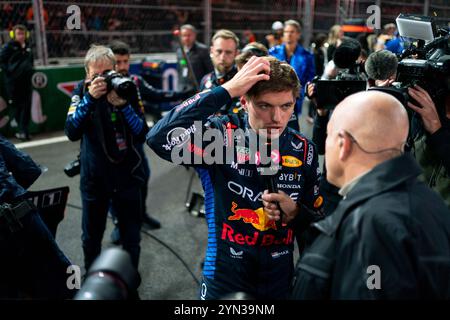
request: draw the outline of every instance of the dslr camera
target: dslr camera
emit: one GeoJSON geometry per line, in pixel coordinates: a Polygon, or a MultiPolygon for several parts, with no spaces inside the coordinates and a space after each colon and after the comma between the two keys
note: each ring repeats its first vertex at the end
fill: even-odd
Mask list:
{"type": "MultiPolygon", "coordinates": [[[[107,92],[114,90],[120,98],[130,101],[137,93],[137,89],[134,81],[130,78],[125,76],[120,73],[113,70],[110,70],[103,73],[94,76],[93,80],[98,77],[103,77],[107,85],[107,92]]],[[[86,82],[86,87],[88,88],[91,82],[92,81],[86,82]]]]}

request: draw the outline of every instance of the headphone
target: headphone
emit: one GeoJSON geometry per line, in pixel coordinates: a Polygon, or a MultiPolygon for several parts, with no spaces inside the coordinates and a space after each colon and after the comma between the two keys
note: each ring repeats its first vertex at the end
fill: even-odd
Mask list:
{"type": "MultiPolygon", "coordinates": [[[[17,25],[13,27],[11,31],[10,29],[9,35],[12,40],[15,40],[16,36],[15,38],[15,31],[13,30],[19,29],[17,25]]],[[[26,30],[26,34],[25,39],[28,40],[30,36],[30,33],[27,28],[25,28],[26,30]]]]}

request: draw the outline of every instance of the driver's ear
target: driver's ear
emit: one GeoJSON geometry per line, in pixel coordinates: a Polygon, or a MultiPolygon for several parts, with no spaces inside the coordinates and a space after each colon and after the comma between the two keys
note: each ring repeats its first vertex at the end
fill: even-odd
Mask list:
{"type": "Polygon", "coordinates": [[[248,101],[245,96],[246,95],[244,95],[240,97],[240,103],[244,110],[247,111],[248,111],[248,101]]]}

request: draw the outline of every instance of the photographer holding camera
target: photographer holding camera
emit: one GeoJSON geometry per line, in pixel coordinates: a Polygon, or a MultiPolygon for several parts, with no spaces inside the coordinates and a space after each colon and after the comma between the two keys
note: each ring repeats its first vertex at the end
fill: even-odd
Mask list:
{"type": "Polygon", "coordinates": [[[424,170],[423,178],[428,184],[432,188],[440,194],[444,199],[449,207],[450,205],[450,182],[449,178],[450,166],[450,135],[449,131],[450,103],[450,93],[443,97],[436,97],[438,102],[439,106],[434,102],[428,92],[418,84],[400,83],[394,82],[397,77],[398,61],[396,55],[386,50],[382,50],[372,53],[369,57],[366,63],[366,68],[371,86],[371,89],[378,90],[392,94],[401,101],[404,106],[409,109],[411,128],[407,145],[408,149],[414,148],[415,157],[421,165],[424,170]],[[442,111],[438,112],[438,106],[442,111]]]}
{"type": "Polygon", "coordinates": [[[138,101],[136,86],[133,81],[114,71],[116,60],[112,49],[102,46],[92,45],[85,56],[86,80],[81,82],[74,91],[65,126],[65,132],[71,141],[81,140],[81,167],[80,186],[83,207],[82,226],[82,236],[85,267],[87,271],[101,250],[101,243],[106,223],[107,213],[110,207],[116,212],[123,248],[130,254],[133,265],[137,268],[140,254],[140,231],[142,222],[141,215],[143,208],[142,186],[147,183],[145,165],[140,151],[148,129],[141,107],[133,102],[138,101]]]}
{"type": "MultiPolygon", "coordinates": [[[[316,144],[319,155],[325,155],[325,143],[327,136],[327,125],[333,109],[345,96],[355,92],[354,87],[350,84],[355,81],[363,84],[367,77],[362,71],[358,62],[361,52],[361,47],[358,41],[351,38],[345,37],[335,51],[331,63],[333,71],[328,70],[325,80],[329,80],[330,89],[323,92],[318,87],[320,80],[316,79],[307,84],[307,95],[316,107],[316,114],[314,120],[312,141],[316,144]],[[334,90],[334,94],[330,94],[330,90],[334,90]],[[328,79],[331,76],[336,79],[328,79]],[[335,89],[331,87],[340,88],[335,89]]],[[[338,193],[338,188],[330,183],[325,179],[321,179],[320,186],[321,192],[324,197],[324,211],[326,215],[331,214],[339,203],[341,197],[338,193]]],[[[326,177],[326,170],[324,166],[323,171],[326,177]]]]}
{"type": "MultiPolygon", "coordinates": [[[[129,75],[130,61],[130,48],[126,43],[116,40],[109,45],[115,56],[116,62],[115,70],[119,73],[126,77],[130,77],[137,87],[138,99],[135,103],[143,108],[145,102],[152,104],[156,102],[175,101],[190,97],[190,94],[185,92],[178,92],[161,90],[153,87],[140,76],[138,75],[129,75]]],[[[143,204],[142,219],[144,224],[151,229],[158,229],[162,226],[159,221],[149,215],[146,211],[145,201],[148,193],[148,182],[150,178],[150,169],[147,158],[143,149],[143,144],[138,146],[138,150],[143,160],[145,171],[145,177],[146,181],[142,188],[142,196],[143,204]]],[[[120,243],[120,233],[116,225],[116,227],[111,235],[112,241],[117,244],[120,243]]],[[[115,215],[114,210],[111,214],[115,215]]],[[[115,223],[118,219],[114,219],[115,223]]]]}
{"type": "Polygon", "coordinates": [[[428,92],[418,85],[408,88],[409,96],[415,100],[415,103],[409,101],[407,106],[420,115],[426,134],[415,142],[415,155],[424,170],[424,178],[431,188],[438,192],[446,202],[447,205],[450,209],[450,94],[448,93],[445,100],[445,117],[439,117],[435,104],[428,93],[428,92]]]}

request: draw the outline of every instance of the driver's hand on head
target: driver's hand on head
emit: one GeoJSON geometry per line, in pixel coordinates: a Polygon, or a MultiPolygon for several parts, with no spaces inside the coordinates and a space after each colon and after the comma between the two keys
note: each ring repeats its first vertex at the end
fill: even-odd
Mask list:
{"type": "Polygon", "coordinates": [[[270,64],[267,60],[262,57],[253,56],[249,60],[233,78],[221,86],[226,89],[232,98],[239,97],[243,95],[257,82],[263,80],[269,80],[270,64]]]}
{"type": "Polygon", "coordinates": [[[104,78],[102,77],[98,77],[94,79],[89,86],[88,92],[94,99],[98,99],[99,98],[107,93],[107,85],[104,78]]]}
{"type": "Polygon", "coordinates": [[[111,90],[107,95],[107,101],[114,106],[120,108],[118,107],[123,107],[127,102],[128,101],[118,96],[115,90],[111,90]]]}
{"type": "Polygon", "coordinates": [[[431,134],[435,133],[442,126],[434,103],[429,95],[426,90],[417,85],[413,87],[408,88],[408,92],[411,97],[420,105],[416,105],[408,101],[408,106],[413,110],[418,113],[421,117],[424,125],[425,130],[431,134]]]}
{"type": "Polygon", "coordinates": [[[271,220],[279,221],[280,217],[280,210],[278,209],[277,202],[283,212],[282,221],[283,225],[287,224],[294,219],[299,212],[299,208],[296,202],[285,193],[282,191],[278,191],[278,193],[269,193],[268,190],[265,190],[262,196],[262,202],[264,207],[264,211],[267,217],[271,220]]]}

